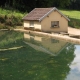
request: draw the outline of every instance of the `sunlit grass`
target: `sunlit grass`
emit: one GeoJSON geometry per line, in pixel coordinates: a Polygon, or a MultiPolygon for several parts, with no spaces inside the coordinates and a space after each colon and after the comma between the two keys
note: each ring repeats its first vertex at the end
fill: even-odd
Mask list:
{"type": "Polygon", "coordinates": [[[74,10],[60,10],[62,13],[70,18],[69,26],[76,28],[80,28],[80,11],[74,10]]]}
{"type": "Polygon", "coordinates": [[[80,11],[74,10],[60,10],[62,13],[70,17],[71,18],[80,19],[80,11]]]}
{"type": "Polygon", "coordinates": [[[23,21],[22,20],[23,16],[27,13],[23,13],[17,10],[9,10],[1,8],[0,9],[0,29],[6,29],[6,28],[10,29],[12,27],[16,28],[14,27],[18,26],[22,26],[23,21]]]}
{"type": "Polygon", "coordinates": [[[15,11],[11,10],[8,10],[0,8],[0,15],[5,15],[9,16],[13,15],[22,17],[26,14],[24,13],[22,13],[18,11],[14,10],[15,11]]]}

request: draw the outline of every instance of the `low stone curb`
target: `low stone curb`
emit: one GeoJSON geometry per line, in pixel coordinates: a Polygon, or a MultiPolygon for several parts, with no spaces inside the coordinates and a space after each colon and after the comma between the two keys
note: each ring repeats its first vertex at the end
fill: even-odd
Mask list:
{"type": "Polygon", "coordinates": [[[65,35],[57,34],[53,33],[53,34],[41,32],[33,31],[21,29],[14,29],[14,31],[17,31],[29,33],[34,35],[45,36],[51,37],[59,40],[64,40],[64,41],[76,44],[80,44],[80,39],[70,37],[65,35]]]}

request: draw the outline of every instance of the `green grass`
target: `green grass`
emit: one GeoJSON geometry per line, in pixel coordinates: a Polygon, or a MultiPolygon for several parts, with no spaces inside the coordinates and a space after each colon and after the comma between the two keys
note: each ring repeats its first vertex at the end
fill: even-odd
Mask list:
{"type": "Polygon", "coordinates": [[[80,11],[74,10],[60,10],[62,13],[70,17],[70,18],[79,19],[80,19],[80,11]]]}
{"type": "Polygon", "coordinates": [[[22,19],[25,14],[26,14],[28,13],[23,13],[16,10],[9,10],[1,8],[0,9],[0,29],[9,28],[13,27],[16,28],[16,26],[22,26],[23,22],[22,19]]]}
{"type": "Polygon", "coordinates": [[[80,28],[80,11],[74,10],[60,10],[63,14],[67,15],[70,19],[69,26],[76,28],[80,28]]]}
{"type": "Polygon", "coordinates": [[[11,10],[8,10],[0,8],[0,15],[5,15],[9,16],[14,15],[17,17],[18,16],[22,17],[26,14],[24,13],[22,13],[18,11],[14,10],[15,11],[11,10]]]}

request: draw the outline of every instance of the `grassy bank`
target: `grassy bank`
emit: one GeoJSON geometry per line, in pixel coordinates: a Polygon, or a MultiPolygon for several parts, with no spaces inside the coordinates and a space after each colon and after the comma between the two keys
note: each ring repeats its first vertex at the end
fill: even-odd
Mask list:
{"type": "Polygon", "coordinates": [[[14,10],[15,11],[11,10],[8,10],[0,8],[0,30],[2,28],[6,28],[18,26],[22,26],[22,22],[23,24],[22,19],[22,18],[25,14],[26,13],[22,13],[18,11],[14,10]]]}
{"type": "Polygon", "coordinates": [[[61,10],[61,12],[69,17],[71,21],[69,22],[69,26],[76,28],[80,28],[80,11],[74,10],[61,10]]]}

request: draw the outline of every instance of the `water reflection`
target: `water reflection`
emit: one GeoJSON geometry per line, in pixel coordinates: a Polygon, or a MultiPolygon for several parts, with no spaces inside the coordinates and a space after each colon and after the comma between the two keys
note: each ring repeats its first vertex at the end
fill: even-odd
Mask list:
{"type": "MultiPolygon", "coordinates": [[[[41,73],[39,74],[42,74],[38,76],[38,79],[36,78],[38,80],[39,80],[39,78],[43,80],[65,80],[67,76],[71,70],[69,66],[74,59],[75,55],[74,56],[75,46],[74,45],[63,41],[56,40],[52,38],[46,37],[48,38],[41,37],[37,36],[39,37],[35,36],[33,36],[29,34],[25,34],[24,32],[24,38],[27,43],[27,44],[31,46],[30,44],[34,45],[33,44],[37,45],[37,47],[41,47],[45,49],[53,54],[53,56],[58,56],[56,57],[51,57],[46,60],[47,61],[43,63],[45,63],[45,68],[41,69],[41,73]],[[37,38],[39,39],[35,39],[35,37],[37,38]],[[28,35],[28,39],[27,37],[28,35]]],[[[69,78],[68,80],[70,80],[69,78]]],[[[37,48],[36,49],[37,51],[37,48]]]]}
{"type": "Polygon", "coordinates": [[[12,32],[7,32],[1,35],[0,38],[0,48],[4,49],[5,48],[24,46],[21,48],[13,50],[1,51],[0,52],[0,80],[65,80],[65,79],[69,80],[74,80],[74,79],[78,80],[79,76],[77,78],[77,73],[80,73],[80,72],[76,72],[80,69],[78,66],[74,66],[75,62],[77,62],[79,54],[76,56],[77,53],[79,53],[79,48],[76,46],[72,44],[66,42],[53,39],[54,38],[36,36],[23,33],[11,31],[12,32]],[[75,78],[73,76],[73,75],[71,76],[71,74],[75,74],[75,78]],[[70,78],[70,77],[73,77],[71,79],[70,78]],[[23,38],[24,35],[24,40],[23,38]],[[16,40],[16,44],[15,42],[16,40]]]}
{"type": "Polygon", "coordinates": [[[80,80],[80,45],[75,45],[76,49],[74,55],[75,53],[75,57],[70,66],[71,70],[70,69],[69,75],[68,75],[66,80],[80,80]]]}
{"type": "Polygon", "coordinates": [[[67,48],[67,46],[69,43],[62,41],[56,40],[52,38],[46,37],[48,38],[45,37],[35,36],[28,34],[24,33],[24,39],[26,44],[27,44],[33,48],[37,50],[42,51],[55,56],[59,54],[66,46],[67,48]]]}

